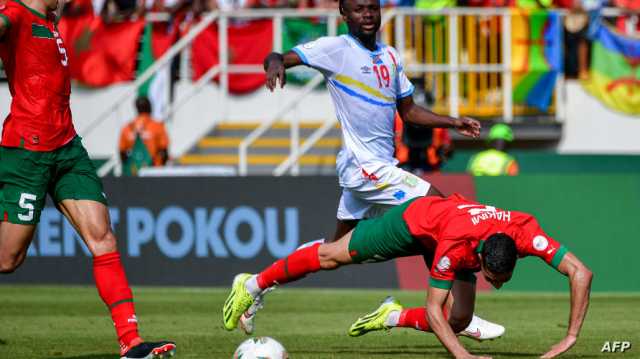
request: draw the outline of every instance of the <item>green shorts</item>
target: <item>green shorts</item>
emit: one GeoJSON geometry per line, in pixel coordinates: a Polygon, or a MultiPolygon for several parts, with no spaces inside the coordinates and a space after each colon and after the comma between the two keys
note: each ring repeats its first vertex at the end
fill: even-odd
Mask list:
{"type": "MultiPolygon", "coordinates": [[[[433,262],[434,252],[425,248],[420,242],[415,240],[409,231],[403,216],[405,210],[417,197],[387,211],[382,217],[360,221],[354,230],[349,245],[349,252],[354,263],[367,263],[387,261],[394,258],[417,255],[423,255],[426,266],[430,269],[433,262]]],[[[476,282],[475,274],[471,271],[456,272],[456,279],[474,283],[476,282]]]]}
{"type": "Polygon", "coordinates": [[[46,193],[50,194],[56,204],[66,199],[83,200],[93,200],[107,205],[101,182],[94,166],[81,142],[81,138],[77,136],[64,146],[56,150],[48,152],[39,152],[27,150],[22,148],[0,147],[0,205],[0,220],[18,224],[36,225],[39,221],[40,215],[45,203],[46,193]]]}
{"type": "Polygon", "coordinates": [[[382,217],[360,221],[355,228],[352,234],[349,245],[349,252],[354,263],[365,263],[385,261],[393,258],[414,255],[420,255],[424,253],[424,248],[416,241],[410,233],[403,217],[405,209],[416,199],[412,199],[387,211],[382,217]]]}

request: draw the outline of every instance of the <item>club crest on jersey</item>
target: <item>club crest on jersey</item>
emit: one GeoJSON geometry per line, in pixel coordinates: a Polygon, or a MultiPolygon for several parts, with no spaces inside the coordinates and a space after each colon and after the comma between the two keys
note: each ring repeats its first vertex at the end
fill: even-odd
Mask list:
{"type": "Polygon", "coordinates": [[[438,263],[436,267],[439,272],[443,272],[448,270],[450,267],[451,263],[450,259],[446,256],[443,256],[438,262],[438,263]]]}
{"type": "Polygon", "coordinates": [[[372,61],[372,62],[374,65],[383,64],[383,62],[381,58],[381,55],[377,54],[373,54],[375,55],[371,55],[372,61]]]}
{"type": "Polygon", "coordinates": [[[544,251],[548,246],[548,240],[543,236],[541,235],[537,235],[533,240],[533,247],[538,251],[544,251]]]}
{"type": "Polygon", "coordinates": [[[371,68],[367,66],[364,66],[360,68],[363,74],[370,74],[372,69],[371,68]]]}

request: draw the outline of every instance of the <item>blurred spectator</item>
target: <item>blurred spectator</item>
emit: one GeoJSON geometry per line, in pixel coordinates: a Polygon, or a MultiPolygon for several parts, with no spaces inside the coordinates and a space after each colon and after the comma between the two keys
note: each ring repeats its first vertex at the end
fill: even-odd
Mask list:
{"type": "Polygon", "coordinates": [[[136,175],[139,169],[143,167],[154,166],[161,166],[165,165],[168,159],[168,151],[169,141],[164,124],[151,118],[151,103],[147,97],[139,97],[135,103],[139,115],[122,129],[119,144],[119,150],[124,173],[130,175],[136,175]]]}
{"type": "Polygon", "coordinates": [[[565,26],[564,38],[565,60],[564,71],[566,78],[579,78],[584,79],[588,77],[588,72],[589,52],[590,46],[587,35],[589,24],[589,16],[579,0],[576,0],[571,3],[568,2],[561,5],[569,7],[569,11],[564,18],[564,28],[565,26]]]}
{"type": "Polygon", "coordinates": [[[481,152],[471,157],[468,164],[467,171],[476,176],[499,176],[506,175],[513,176],[518,174],[519,170],[517,162],[512,156],[505,152],[506,143],[514,141],[513,131],[508,125],[500,123],[492,126],[487,139],[488,144],[491,148],[481,152]]]}
{"type": "Polygon", "coordinates": [[[404,169],[413,173],[420,174],[427,172],[439,171],[442,166],[451,156],[453,152],[452,142],[447,129],[441,128],[432,129],[408,124],[403,122],[400,117],[396,113],[395,126],[395,134],[396,156],[399,162],[399,166],[404,169]]]}

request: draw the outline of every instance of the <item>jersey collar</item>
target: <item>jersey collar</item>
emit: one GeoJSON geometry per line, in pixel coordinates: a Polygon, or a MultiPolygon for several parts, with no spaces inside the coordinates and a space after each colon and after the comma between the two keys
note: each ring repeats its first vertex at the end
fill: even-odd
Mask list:
{"type": "Polygon", "coordinates": [[[483,249],[484,245],[484,241],[482,240],[481,239],[478,243],[478,244],[475,250],[476,253],[481,253],[483,249]]]}
{"type": "Polygon", "coordinates": [[[24,7],[28,10],[34,15],[42,19],[47,20],[47,16],[32,8],[28,6],[20,0],[15,0],[17,3],[24,7]]]}
{"type": "Polygon", "coordinates": [[[357,38],[350,34],[346,34],[346,36],[354,42],[357,46],[371,54],[379,54],[382,50],[382,45],[378,42],[376,42],[376,50],[372,51],[366,48],[357,38]]]}

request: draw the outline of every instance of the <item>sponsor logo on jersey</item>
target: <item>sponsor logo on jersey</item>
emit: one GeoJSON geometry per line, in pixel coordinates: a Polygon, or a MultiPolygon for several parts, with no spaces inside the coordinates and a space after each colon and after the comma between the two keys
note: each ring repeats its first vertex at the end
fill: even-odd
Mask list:
{"type": "Polygon", "coordinates": [[[413,175],[409,174],[404,177],[403,181],[407,186],[412,187],[412,188],[417,186],[419,183],[419,178],[413,175]]]}
{"type": "Polygon", "coordinates": [[[439,261],[436,267],[437,270],[441,272],[447,271],[450,267],[451,263],[450,259],[447,256],[443,256],[439,261]]]}
{"type": "Polygon", "coordinates": [[[364,66],[360,68],[362,73],[365,74],[370,74],[372,70],[371,69],[371,68],[365,65],[366,66],[364,66]]]}
{"type": "Polygon", "coordinates": [[[548,246],[548,241],[544,236],[540,235],[537,236],[533,238],[533,247],[538,251],[544,251],[548,246]]]}

